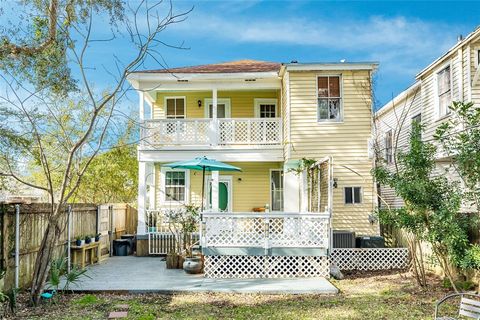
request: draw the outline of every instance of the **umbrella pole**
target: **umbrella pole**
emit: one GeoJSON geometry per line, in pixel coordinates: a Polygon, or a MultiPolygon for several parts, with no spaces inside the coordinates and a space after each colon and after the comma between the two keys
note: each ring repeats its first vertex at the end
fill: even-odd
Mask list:
{"type": "Polygon", "coordinates": [[[203,213],[204,209],[204,195],[205,179],[205,167],[203,167],[202,174],[202,194],[201,199],[202,203],[201,208],[201,213],[203,213]]]}

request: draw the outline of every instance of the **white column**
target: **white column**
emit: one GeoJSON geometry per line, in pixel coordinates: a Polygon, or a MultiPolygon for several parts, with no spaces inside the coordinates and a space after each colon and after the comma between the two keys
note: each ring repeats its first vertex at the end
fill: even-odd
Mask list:
{"type": "Polygon", "coordinates": [[[300,191],[299,176],[293,172],[289,171],[286,166],[284,169],[284,189],[283,193],[284,199],[284,212],[300,212],[300,206],[299,195],[300,191]]]}
{"type": "Polygon", "coordinates": [[[145,114],[144,103],[145,105],[144,97],[144,93],[143,91],[139,91],[139,117],[141,122],[143,122],[145,118],[145,114]]]}
{"type": "Polygon", "coordinates": [[[216,88],[215,87],[212,91],[212,134],[212,142],[213,146],[218,144],[219,132],[219,125],[217,115],[218,115],[217,111],[218,97],[217,93],[218,93],[216,88]]]}
{"type": "Polygon", "coordinates": [[[218,212],[219,210],[219,171],[212,171],[211,187],[212,193],[211,192],[212,211],[214,212],[218,212]]]}
{"type": "Polygon", "coordinates": [[[301,172],[300,179],[301,192],[300,197],[300,212],[307,212],[308,210],[308,188],[307,175],[307,171],[305,170],[301,172]]]}
{"type": "Polygon", "coordinates": [[[145,205],[146,191],[146,162],[139,162],[138,191],[138,211],[137,234],[146,234],[146,225],[145,221],[146,215],[145,205]]]}

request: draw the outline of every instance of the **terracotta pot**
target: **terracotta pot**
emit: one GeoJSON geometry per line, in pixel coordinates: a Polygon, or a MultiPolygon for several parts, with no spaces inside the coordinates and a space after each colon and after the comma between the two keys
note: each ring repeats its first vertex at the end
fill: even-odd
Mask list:
{"type": "Polygon", "coordinates": [[[199,257],[187,257],[184,262],[183,264],[183,268],[186,273],[191,274],[198,274],[202,272],[202,266],[203,268],[202,259],[199,257]]]}

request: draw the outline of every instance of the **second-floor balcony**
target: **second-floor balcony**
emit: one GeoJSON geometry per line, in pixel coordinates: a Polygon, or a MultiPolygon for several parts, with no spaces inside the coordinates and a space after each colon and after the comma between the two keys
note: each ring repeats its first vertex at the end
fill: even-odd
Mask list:
{"type": "Polygon", "coordinates": [[[146,120],[142,123],[141,132],[141,141],[140,146],[144,149],[160,149],[164,147],[179,146],[187,146],[208,147],[223,146],[266,147],[277,147],[281,146],[282,140],[282,118],[219,118],[215,119],[195,118],[189,119],[160,119],[146,120]]]}

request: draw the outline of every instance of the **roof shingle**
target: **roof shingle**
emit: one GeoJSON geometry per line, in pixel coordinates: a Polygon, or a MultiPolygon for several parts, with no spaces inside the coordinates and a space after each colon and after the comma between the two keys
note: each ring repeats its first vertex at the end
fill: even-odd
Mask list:
{"type": "Polygon", "coordinates": [[[233,61],[215,64],[210,64],[194,66],[174,68],[153,70],[137,71],[143,73],[232,73],[255,72],[278,72],[282,64],[274,62],[259,61],[253,60],[239,60],[237,61],[233,61]]]}

